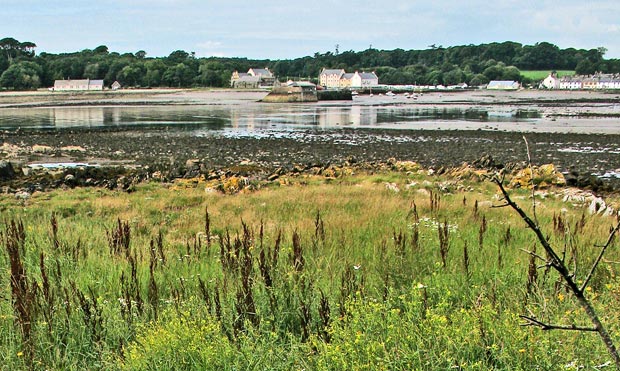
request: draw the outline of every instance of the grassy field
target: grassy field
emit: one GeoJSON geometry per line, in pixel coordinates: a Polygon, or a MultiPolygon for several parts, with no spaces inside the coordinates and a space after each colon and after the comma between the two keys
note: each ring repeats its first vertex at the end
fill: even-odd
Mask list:
{"type": "MultiPolygon", "coordinates": [[[[386,172],[337,178],[297,177],[256,191],[229,195],[205,191],[202,182],[171,185],[143,184],[130,194],[98,189],[63,190],[34,194],[28,201],[0,195],[2,257],[0,261],[0,360],[3,369],[238,370],[448,370],[524,370],[591,369],[610,360],[603,344],[594,333],[549,331],[520,326],[519,314],[527,314],[552,323],[588,325],[587,318],[553,271],[541,267],[522,249],[542,251],[532,234],[509,208],[491,208],[499,203],[496,186],[490,182],[460,181],[438,176],[386,172]],[[18,289],[19,299],[12,295],[11,273],[21,266],[18,289]]],[[[616,218],[589,214],[585,205],[563,201],[559,191],[550,191],[537,199],[536,214],[548,238],[582,280],[616,218]]],[[[617,274],[620,252],[615,241],[586,293],[617,340],[620,327],[618,305],[620,295],[617,274]]],[[[514,199],[531,212],[530,190],[513,190],[514,199]]]]}
{"type": "MultiPolygon", "coordinates": [[[[520,71],[521,75],[533,81],[537,81],[544,80],[548,76],[551,71],[545,70],[535,70],[525,71],[520,71]]],[[[575,75],[575,71],[569,70],[557,70],[558,77],[571,76],[575,75]]]]}

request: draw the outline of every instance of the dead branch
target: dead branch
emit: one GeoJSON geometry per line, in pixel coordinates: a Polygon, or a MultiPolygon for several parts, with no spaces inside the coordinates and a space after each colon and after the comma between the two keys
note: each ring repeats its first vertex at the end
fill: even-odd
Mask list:
{"type": "Polygon", "coordinates": [[[599,331],[595,328],[589,327],[580,327],[573,325],[568,326],[548,324],[543,322],[539,321],[533,317],[523,315],[518,316],[527,322],[520,325],[525,327],[530,326],[539,327],[542,331],[557,330],[578,331],[591,332],[595,332],[599,331]]]}
{"type": "MultiPolygon", "coordinates": [[[[620,370],[620,356],[611,337],[601,322],[594,308],[588,299],[585,297],[584,292],[587,282],[584,283],[583,288],[579,287],[562,259],[557,254],[546,238],[536,222],[534,222],[511,198],[499,177],[495,177],[491,180],[497,184],[504,198],[504,200],[511,208],[517,212],[527,225],[534,233],[545,250],[549,257],[549,265],[555,269],[560,275],[569,289],[573,294],[590,319],[594,327],[594,331],[598,333],[608,350],[614,361],[616,368],[620,370]]],[[[611,233],[607,245],[609,245],[611,240],[619,227],[617,226],[611,233]]],[[[603,254],[599,254],[599,258],[594,264],[593,269],[594,271],[603,254]]],[[[588,281],[591,277],[592,271],[588,277],[588,281]]],[[[537,324],[538,328],[542,326],[537,324]]]]}
{"type": "Polygon", "coordinates": [[[606,250],[611,244],[617,231],[620,229],[620,222],[610,233],[608,238],[606,242],[602,247],[600,252],[589,273],[583,284],[579,290],[584,291],[593,275],[595,270],[602,259],[604,254],[606,250]]]}

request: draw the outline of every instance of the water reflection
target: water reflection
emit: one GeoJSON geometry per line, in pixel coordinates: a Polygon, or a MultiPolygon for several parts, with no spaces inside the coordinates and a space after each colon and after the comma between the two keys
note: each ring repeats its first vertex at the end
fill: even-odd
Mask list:
{"type": "Polygon", "coordinates": [[[345,127],[368,127],[414,129],[439,122],[446,122],[458,129],[468,122],[498,123],[505,122],[533,122],[540,119],[540,112],[533,110],[494,111],[485,109],[440,108],[415,108],[408,106],[374,106],[352,105],[345,106],[313,105],[241,105],[237,106],[170,106],[126,107],[64,107],[54,108],[8,109],[0,110],[0,130],[14,130],[18,128],[36,130],[60,129],[134,127],[148,129],[164,126],[190,130],[197,128],[211,130],[220,130],[227,129],[253,131],[264,129],[272,129],[291,130],[312,128],[326,130],[345,127]]]}

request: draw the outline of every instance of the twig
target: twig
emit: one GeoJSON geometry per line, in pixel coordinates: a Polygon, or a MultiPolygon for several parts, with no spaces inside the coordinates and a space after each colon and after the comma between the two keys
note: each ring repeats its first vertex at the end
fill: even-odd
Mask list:
{"type": "MultiPolygon", "coordinates": [[[[590,301],[584,295],[584,290],[579,288],[568,269],[544,236],[538,225],[511,199],[502,182],[498,177],[492,179],[498,186],[506,202],[518,213],[528,226],[535,234],[550,258],[549,265],[555,269],[560,275],[590,319],[607,348],[614,361],[616,368],[620,370],[620,356],[611,337],[603,325],[590,301]]],[[[615,229],[610,236],[613,236],[615,229]]]]}
{"type": "Polygon", "coordinates": [[[580,289],[582,291],[584,291],[593,275],[595,270],[600,262],[606,250],[611,244],[613,240],[615,235],[620,228],[620,222],[610,233],[606,243],[602,247],[598,257],[597,258],[592,267],[591,270],[580,289]]]}
{"type": "Polygon", "coordinates": [[[523,139],[524,140],[526,147],[526,151],[528,159],[528,166],[530,170],[530,181],[532,188],[532,209],[534,220],[536,223],[536,225],[538,225],[538,221],[536,211],[535,191],[534,180],[534,171],[532,165],[531,159],[531,155],[528,141],[524,134],[523,139]]]}
{"type": "Polygon", "coordinates": [[[580,327],[573,325],[567,326],[548,324],[542,322],[535,319],[535,318],[523,315],[518,316],[528,322],[520,325],[523,326],[535,326],[540,328],[544,331],[555,330],[579,331],[590,332],[597,332],[599,329],[588,327],[580,327]]]}
{"type": "Polygon", "coordinates": [[[531,251],[524,249],[520,249],[520,250],[545,262],[548,263],[548,260],[545,258],[531,251]]]}

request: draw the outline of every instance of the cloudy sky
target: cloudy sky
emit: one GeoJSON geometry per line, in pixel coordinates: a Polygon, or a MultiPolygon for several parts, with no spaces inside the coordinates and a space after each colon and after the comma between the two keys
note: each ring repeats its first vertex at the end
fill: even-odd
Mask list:
{"type": "Polygon", "coordinates": [[[194,51],[198,57],[218,56],[274,59],[293,58],[336,50],[364,50],[371,46],[377,49],[426,49],[430,44],[449,46],[509,41],[531,44],[541,41],[548,41],[562,48],[572,47],[589,49],[601,46],[608,48],[606,58],[620,58],[620,3],[616,0],[484,0],[383,0],[338,1],[334,0],[293,1],[289,0],[237,1],[201,0],[1,0],[0,37],[12,37],[22,41],[32,41],[38,45],[37,52],[57,53],[93,49],[100,45],[107,45],[110,51],[125,52],[146,51],[148,56],[165,56],[176,50],[194,51]]]}

